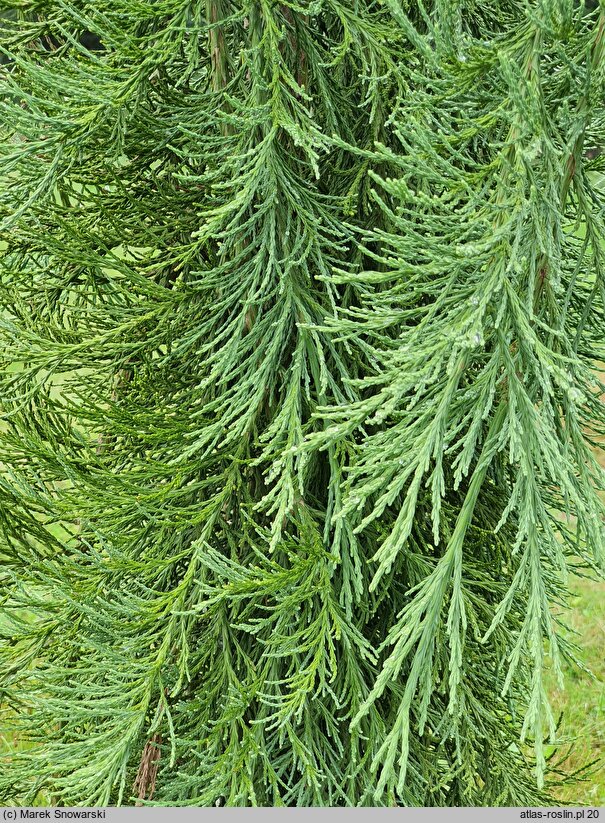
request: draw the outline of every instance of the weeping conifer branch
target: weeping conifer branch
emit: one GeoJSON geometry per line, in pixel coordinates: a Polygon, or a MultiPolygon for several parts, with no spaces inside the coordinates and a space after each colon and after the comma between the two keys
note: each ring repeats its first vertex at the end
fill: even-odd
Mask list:
{"type": "Polygon", "coordinates": [[[565,578],[577,560],[596,571],[603,563],[603,474],[591,448],[605,430],[596,366],[604,359],[603,195],[596,181],[603,162],[583,149],[603,142],[603,14],[563,2],[384,4],[161,1],[148,8],[121,0],[54,4],[14,5],[2,29],[0,185],[2,312],[0,539],[3,593],[0,709],[30,745],[6,758],[0,773],[0,802],[31,802],[41,789],[62,804],[265,805],[536,805],[551,801],[543,739],[556,733],[542,682],[546,657],[574,659],[576,653],[551,613],[567,594],[565,578]],[[83,46],[82,31],[92,32],[103,51],[83,46]]]}

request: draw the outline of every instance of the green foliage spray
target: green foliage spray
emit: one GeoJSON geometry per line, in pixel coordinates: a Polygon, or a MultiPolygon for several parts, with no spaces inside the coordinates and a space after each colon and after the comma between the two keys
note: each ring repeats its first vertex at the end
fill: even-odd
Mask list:
{"type": "Polygon", "coordinates": [[[603,63],[604,12],[565,0],[12,0],[2,4],[0,88],[0,462],[0,705],[23,745],[0,764],[0,803],[31,803],[38,795],[60,805],[519,805],[547,803],[554,773],[544,754],[556,731],[543,684],[543,669],[575,656],[557,618],[569,569],[603,566],[603,474],[591,449],[605,425],[596,368],[605,358],[605,275],[601,144],[605,141],[603,63]]]}

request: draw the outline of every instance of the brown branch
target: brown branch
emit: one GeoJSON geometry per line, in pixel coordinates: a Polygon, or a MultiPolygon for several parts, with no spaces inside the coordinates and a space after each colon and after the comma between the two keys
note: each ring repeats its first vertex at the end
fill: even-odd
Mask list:
{"type": "Polygon", "coordinates": [[[219,92],[225,88],[228,82],[228,56],[223,25],[218,25],[225,16],[225,11],[223,0],[207,0],[206,7],[207,20],[209,28],[209,49],[211,60],[211,71],[212,87],[215,92],[219,92]]]}
{"type": "Polygon", "coordinates": [[[143,750],[138,770],[133,789],[138,798],[135,806],[140,807],[146,799],[151,800],[154,794],[161,755],[160,747],[162,742],[162,736],[156,733],[146,744],[143,750]]]}

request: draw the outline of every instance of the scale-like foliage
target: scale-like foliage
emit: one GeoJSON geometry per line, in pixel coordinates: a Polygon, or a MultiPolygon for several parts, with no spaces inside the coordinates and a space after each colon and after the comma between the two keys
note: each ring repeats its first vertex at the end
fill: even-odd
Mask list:
{"type": "Polygon", "coordinates": [[[605,358],[605,286],[599,145],[605,142],[603,60],[605,14],[565,0],[437,0],[433,2],[196,0],[14,0],[2,3],[0,126],[1,543],[0,703],[22,746],[4,757],[0,771],[0,802],[31,802],[38,793],[60,804],[269,805],[525,805],[547,801],[545,745],[556,733],[543,686],[543,669],[575,654],[557,619],[571,566],[603,566],[603,475],[591,449],[605,425],[596,370],[605,358]]]}

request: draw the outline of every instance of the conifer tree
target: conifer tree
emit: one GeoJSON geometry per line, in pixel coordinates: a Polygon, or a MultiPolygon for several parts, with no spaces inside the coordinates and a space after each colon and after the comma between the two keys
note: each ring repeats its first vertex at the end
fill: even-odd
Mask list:
{"type": "Polygon", "coordinates": [[[30,803],[39,795],[62,805],[533,805],[548,801],[557,766],[544,757],[556,727],[544,688],[544,669],[577,657],[558,616],[570,570],[603,568],[603,475],[592,449],[605,427],[598,368],[605,356],[602,160],[595,148],[605,141],[603,62],[604,11],[565,0],[355,0],[6,0],[0,38],[1,413],[0,546],[0,707],[23,744],[0,762],[0,803],[30,803]]]}

